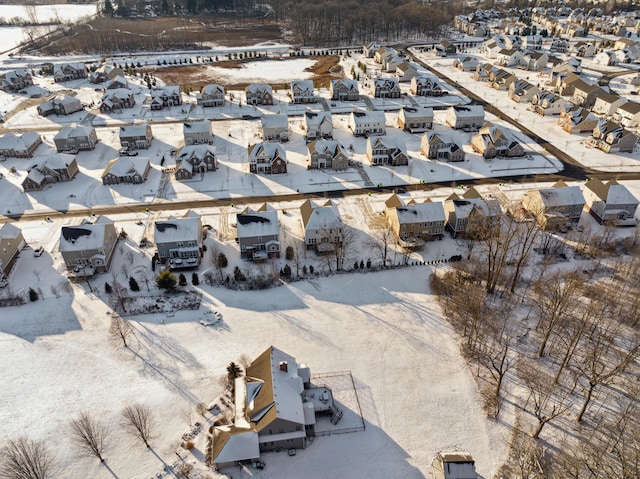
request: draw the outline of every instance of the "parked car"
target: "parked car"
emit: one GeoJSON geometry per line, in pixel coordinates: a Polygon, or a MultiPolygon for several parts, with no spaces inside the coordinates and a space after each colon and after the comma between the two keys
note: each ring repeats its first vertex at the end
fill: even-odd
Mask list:
{"type": "Polygon", "coordinates": [[[138,154],[139,153],[135,150],[133,150],[126,148],[122,148],[119,150],[119,154],[122,156],[137,156],[138,154]]]}
{"type": "Polygon", "coordinates": [[[35,257],[39,257],[44,253],[44,249],[43,246],[39,246],[36,250],[35,248],[33,253],[35,257]]]}

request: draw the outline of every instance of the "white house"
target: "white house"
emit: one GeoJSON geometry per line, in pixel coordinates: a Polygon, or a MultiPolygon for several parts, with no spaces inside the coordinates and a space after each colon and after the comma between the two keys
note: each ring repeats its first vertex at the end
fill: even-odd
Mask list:
{"type": "Polygon", "coordinates": [[[386,134],[386,129],[385,125],[386,119],[383,111],[375,110],[365,110],[355,109],[350,115],[348,122],[348,126],[349,128],[355,136],[367,136],[371,134],[378,135],[382,135],[386,134]]]}
{"type": "Polygon", "coordinates": [[[633,226],[637,225],[637,221],[634,217],[640,202],[625,186],[621,185],[615,180],[610,180],[604,183],[596,178],[588,180],[583,190],[583,193],[589,213],[600,223],[610,223],[619,226],[633,226]]]}

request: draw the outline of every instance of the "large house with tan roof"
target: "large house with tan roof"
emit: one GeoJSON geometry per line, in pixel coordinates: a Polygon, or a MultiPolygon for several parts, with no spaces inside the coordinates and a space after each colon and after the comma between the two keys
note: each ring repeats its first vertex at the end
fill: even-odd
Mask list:
{"type": "Polygon", "coordinates": [[[617,226],[636,226],[639,222],[634,218],[640,201],[623,185],[614,180],[610,180],[604,183],[596,178],[592,178],[586,183],[583,192],[589,213],[600,223],[613,224],[617,226]]]}

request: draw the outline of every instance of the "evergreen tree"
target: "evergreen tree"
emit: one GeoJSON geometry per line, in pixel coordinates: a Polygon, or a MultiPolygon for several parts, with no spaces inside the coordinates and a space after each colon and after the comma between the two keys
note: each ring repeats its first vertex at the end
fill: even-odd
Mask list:
{"type": "Polygon", "coordinates": [[[199,285],[199,278],[197,273],[195,271],[192,275],[192,285],[199,285]]]}
{"type": "Polygon", "coordinates": [[[38,294],[34,289],[30,287],[28,291],[29,296],[29,300],[32,302],[36,301],[39,299],[38,294]]]}
{"type": "Polygon", "coordinates": [[[166,270],[161,272],[156,278],[156,284],[158,288],[168,290],[175,288],[176,284],[176,279],[174,275],[170,271],[166,270]]]}
{"type": "Polygon", "coordinates": [[[110,0],[105,0],[104,6],[103,9],[103,14],[106,15],[110,16],[114,16],[115,11],[113,6],[110,0]]]}
{"type": "Polygon", "coordinates": [[[187,285],[187,281],[185,275],[182,273],[179,274],[178,284],[181,286],[185,286],[187,285]]]}
{"type": "Polygon", "coordinates": [[[137,282],[133,276],[132,275],[129,279],[129,285],[131,290],[135,292],[140,290],[139,286],[137,282]]]}
{"type": "Polygon", "coordinates": [[[111,294],[112,290],[112,289],[111,285],[107,282],[105,282],[104,289],[106,294],[111,294]]]}

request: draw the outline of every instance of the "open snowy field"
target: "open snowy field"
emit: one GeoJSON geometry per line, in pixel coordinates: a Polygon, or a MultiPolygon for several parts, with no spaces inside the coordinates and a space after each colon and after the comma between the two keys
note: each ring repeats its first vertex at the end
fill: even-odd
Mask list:
{"type": "MultiPolygon", "coordinates": [[[[45,291],[46,299],[18,308],[2,308],[0,324],[0,357],[5,387],[0,394],[2,404],[0,441],[23,434],[46,441],[58,456],[60,478],[147,478],[163,471],[163,461],[171,465],[176,459],[174,448],[186,426],[183,411],[192,410],[199,401],[209,402],[220,392],[218,382],[227,364],[245,354],[253,358],[272,344],[308,364],[313,373],[351,370],[366,424],[366,431],[318,438],[294,457],[275,453],[264,454],[266,469],[249,473],[258,478],[297,477],[302,470],[311,478],[428,477],[428,467],[437,450],[455,445],[467,449],[475,458],[479,474],[488,479],[505,457],[508,431],[485,418],[472,376],[458,352],[456,337],[440,315],[427,286],[430,268],[424,266],[366,275],[348,274],[290,284],[262,292],[240,292],[202,286],[203,303],[199,312],[175,312],[175,316],[147,315],[132,317],[136,335],[130,350],[108,343],[109,310],[101,297],[86,293],[83,284],[57,298],[45,291]],[[69,420],[86,409],[113,427],[105,467],[93,460],[79,458],[69,442],[69,420]],[[121,433],[118,424],[121,407],[136,401],[152,407],[158,428],[150,451],[121,433]],[[207,307],[223,313],[223,328],[204,328],[198,322],[207,307]]],[[[47,283],[58,273],[45,267],[40,281],[47,283]]],[[[232,477],[248,477],[235,468],[232,477]]]]}

